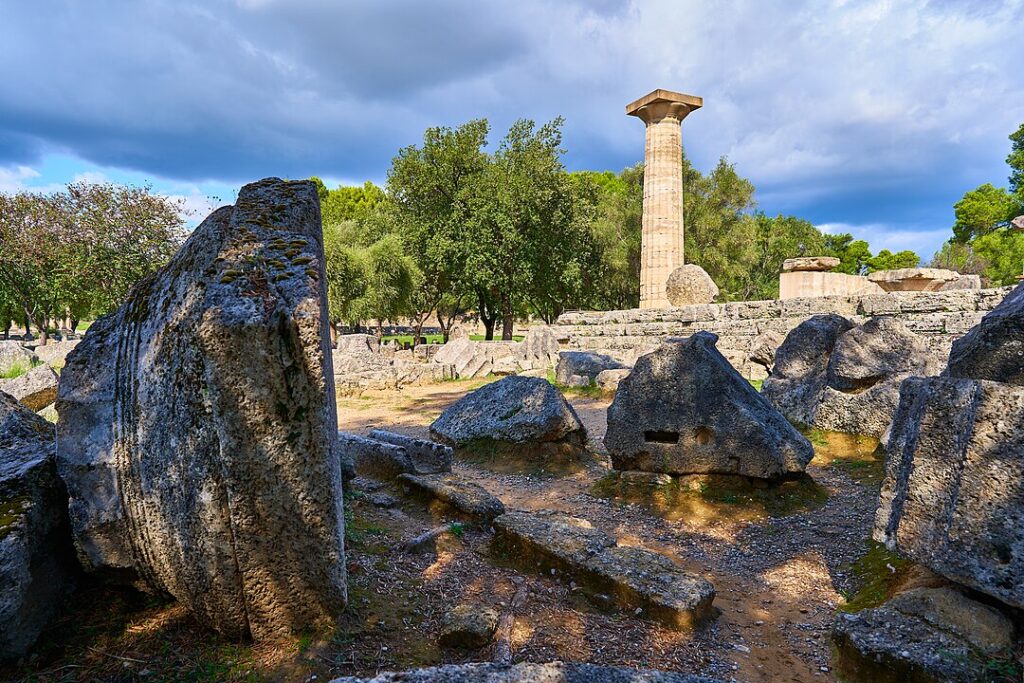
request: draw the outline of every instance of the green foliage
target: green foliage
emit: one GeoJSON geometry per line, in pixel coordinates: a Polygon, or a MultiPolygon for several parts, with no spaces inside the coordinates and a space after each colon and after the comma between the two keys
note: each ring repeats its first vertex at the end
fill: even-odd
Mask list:
{"type": "Polygon", "coordinates": [[[1011,151],[1006,160],[1011,172],[1009,179],[1009,187],[1011,192],[1015,194],[1020,207],[1020,211],[1024,214],[1024,122],[1018,129],[1008,137],[1012,142],[1011,151]]]}
{"type": "Polygon", "coordinates": [[[5,246],[0,255],[0,313],[24,312],[45,337],[49,322],[55,318],[69,317],[75,320],[108,312],[119,304],[134,284],[167,261],[184,241],[183,221],[180,216],[181,204],[151,193],[149,189],[102,184],[74,183],[64,191],[46,195],[22,192],[12,196],[0,195],[0,242],[5,246]]]}
{"type": "Polygon", "coordinates": [[[741,293],[744,300],[777,298],[779,293],[779,274],[786,259],[806,255],[822,255],[826,253],[826,237],[808,221],[794,217],[779,215],[772,218],[758,211],[754,216],[753,258],[749,266],[747,283],[741,293]]]}
{"type": "Polygon", "coordinates": [[[1016,284],[1018,275],[1024,274],[1024,234],[1007,228],[1000,228],[977,238],[973,241],[972,246],[974,251],[980,259],[987,263],[984,274],[993,285],[1011,285],[1016,284]]]}
{"type": "Polygon", "coordinates": [[[382,208],[386,202],[386,196],[383,189],[369,181],[365,182],[363,186],[340,186],[332,190],[328,190],[321,180],[315,176],[309,179],[317,184],[321,202],[321,213],[323,225],[330,225],[347,221],[366,221],[382,208]]]}
{"type": "Polygon", "coordinates": [[[914,252],[909,250],[905,250],[895,253],[890,252],[889,250],[884,249],[875,256],[867,260],[867,272],[871,272],[907,268],[916,268],[920,263],[920,257],[914,252]]]}
{"type": "Polygon", "coordinates": [[[754,207],[752,182],[739,176],[732,165],[722,158],[709,175],[703,176],[684,156],[683,167],[685,238],[684,251],[686,261],[701,266],[719,286],[721,300],[735,300],[744,298],[749,274],[747,268],[755,259],[755,219],[747,212],[754,207]]]}
{"type": "Polygon", "coordinates": [[[972,245],[961,243],[951,239],[945,243],[929,262],[928,267],[939,268],[951,270],[964,274],[982,274],[988,266],[987,262],[976,253],[972,245]]]}
{"type": "Polygon", "coordinates": [[[868,270],[868,264],[872,256],[868,243],[862,240],[856,240],[848,233],[825,235],[825,255],[832,256],[840,259],[841,263],[833,270],[837,272],[856,275],[864,275],[868,270]]]}
{"type": "Polygon", "coordinates": [[[973,239],[987,234],[1000,227],[1004,226],[1013,218],[1020,207],[1020,203],[1007,189],[986,183],[968,192],[954,205],[955,223],[953,227],[954,239],[962,243],[967,243],[973,239]]]}

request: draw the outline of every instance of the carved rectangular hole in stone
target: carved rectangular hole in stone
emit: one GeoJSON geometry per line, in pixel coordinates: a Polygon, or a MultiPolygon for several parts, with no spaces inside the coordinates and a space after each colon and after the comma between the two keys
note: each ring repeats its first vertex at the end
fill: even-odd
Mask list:
{"type": "Polygon", "coordinates": [[[644,438],[646,443],[656,443],[677,444],[679,441],[679,433],[674,431],[650,430],[644,432],[644,438]]]}

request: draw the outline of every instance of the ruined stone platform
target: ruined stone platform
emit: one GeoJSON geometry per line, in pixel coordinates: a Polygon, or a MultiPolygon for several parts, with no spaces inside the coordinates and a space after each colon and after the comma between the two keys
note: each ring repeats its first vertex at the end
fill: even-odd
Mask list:
{"type": "Polygon", "coordinates": [[[1012,288],[927,292],[896,292],[877,294],[805,298],[698,305],[666,309],[639,309],[599,312],[568,312],[559,317],[552,331],[558,338],[568,340],[566,349],[591,351],[608,355],[630,366],[639,356],[652,351],[668,336],[689,336],[701,329],[719,335],[718,348],[741,374],[752,379],[762,379],[768,374],[762,347],[773,353],[789,331],[813,315],[833,313],[843,315],[859,325],[873,317],[886,315],[898,318],[912,331],[924,336],[932,351],[942,357],[948,356],[952,342],[962,336],[1007,295],[1012,288]]]}

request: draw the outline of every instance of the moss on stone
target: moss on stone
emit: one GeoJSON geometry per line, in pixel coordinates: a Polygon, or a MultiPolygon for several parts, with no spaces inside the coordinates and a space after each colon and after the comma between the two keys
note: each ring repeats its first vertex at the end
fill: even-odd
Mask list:
{"type": "Polygon", "coordinates": [[[0,500],[0,539],[5,538],[22,518],[31,505],[31,499],[27,496],[18,496],[0,500]]]}
{"type": "Polygon", "coordinates": [[[851,613],[879,606],[894,594],[908,570],[913,566],[911,562],[886,549],[884,545],[868,540],[867,552],[850,566],[850,570],[857,578],[860,588],[852,595],[847,597],[846,603],[840,606],[840,610],[851,613]]]}

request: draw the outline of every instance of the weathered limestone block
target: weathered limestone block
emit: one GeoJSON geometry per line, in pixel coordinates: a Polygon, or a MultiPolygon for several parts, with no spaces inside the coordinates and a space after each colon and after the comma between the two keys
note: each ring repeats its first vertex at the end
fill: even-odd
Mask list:
{"type": "Polygon", "coordinates": [[[587,593],[603,602],[611,602],[629,610],[638,610],[646,617],[680,630],[688,629],[709,616],[715,592],[712,584],[705,579],[684,570],[667,557],[642,548],[616,546],[613,539],[595,528],[585,519],[549,512],[538,513],[512,512],[495,518],[493,547],[498,554],[519,566],[546,574],[561,573],[578,581],[587,593]]]}
{"type": "Polygon", "coordinates": [[[434,363],[454,366],[457,376],[462,376],[466,368],[476,355],[477,351],[477,344],[466,337],[449,340],[433,358],[434,363]]]}
{"type": "Polygon", "coordinates": [[[403,473],[414,473],[416,469],[405,448],[382,441],[346,432],[339,431],[337,435],[340,458],[351,463],[357,476],[367,476],[380,479],[392,479],[403,473]]]}
{"type": "Polygon", "coordinates": [[[989,679],[990,665],[1007,657],[1014,646],[1012,621],[999,611],[969,598],[953,587],[919,588],[899,594],[880,606],[851,614],[839,612],[833,627],[832,639],[836,646],[835,667],[845,680],[860,683],[902,683],[906,681],[944,683],[972,683],[989,679]]]}
{"type": "Polygon", "coordinates": [[[129,580],[144,590],[173,595],[202,622],[226,634],[259,638],[331,624],[346,602],[342,496],[318,197],[313,183],[268,179],[242,187],[236,204],[211,213],[165,267],[138,283],[118,311],[95,322],[79,345],[68,355],[58,391],[58,467],[70,493],[70,516],[79,556],[86,569],[129,580]]]}
{"type": "Polygon", "coordinates": [[[451,447],[423,439],[419,439],[382,429],[374,429],[369,433],[370,438],[404,448],[417,474],[428,474],[450,472],[453,455],[453,451],[451,447]]]}
{"type": "Polygon", "coordinates": [[[781,273],[779,278],[780,288],[779,298],[784,301],[803,298],[844,297],[875,294],[880,294],[884,291],[876,284],[861,276],[835,272],[819,272],[796,271],[781,273]]]}
{"type": "Polygon", "coordinates": [[[701,267],[694,264],[685,264],[671,271],[665,286],[666,296],[672,306],[679,307],[712,303],[719,294],[719,289],[710,276],[701,267]]]}
{"type": "Polygon", "coordinates": [[[953,581],[988,594],[1008,604],[1024,608],[1024,387],[985,381],[949,378],[911,378],[903,381],[899,406],[892,424],[886,468],[875,524],[874,539],[953,581]]]}
{"type": "Polygon", "coordinates": [[[19,342],[12,340],[2,340],[0,343],[0,373],[5,373],[16,367],[20,367],[25,370],[31,368],[33,363],[36,359],[35,354],[22,346],[19,342]]]}
{"type": "Polygon", "coordinates": [[[55,436],[54,427],[10,396],[0,391],[0,660],[20,657],[31,647],[51,618],[58,612],[78,573],[67,516],[67,493],[55,469],[55,436]]]}
{"type": "Polygon", "coordinates": [[[997,306],[983,317],[980,323],[965,335],[953,343],[947,371],[950,376],[957,377],[989,380],[1024,385],[1024,284],[1015,289],[997,306]]]}
{"type": "Polygon", "coordinates": [[[829,271],[840,265],[841,261],[839,258],[826,256],[813,256],[811,257],[797,257],[784,260],[782,268],[782,272],[798,272],[829,271]]]}
{"type": "Polygon", "coordinates": [[[608,392],[613,392],[617,391],[618,386],[621,381],[630,374],[631,369],[627,368],[614,369],[604,370],[598,374],[595,380],[595,384],[602,390],[608,392]]]}
{"type": "Polygon", "coordinates": [[[886,291],[937,291],[947,283],[957,281],[961,276],[954,271],[934,268],[905,268],[900,269],[877,271],[871,273],[867,276],[868,280],[877,284],[886,291]]]}
{"type": "Polygon", "coordinates": [[[620,383],[615,399],[608,411],[608,427],[604,442],[609,451],[614,469],[659,472],[670,474],[717,473],[771,479],[803,471],[814,454],[810,443],[790,425],[778,411],[743,379],[715,347],[716,336],[701,331],[687,339],[666,341],[657,351],[639,358],[631,374],[620,383]]]}
{"type": "Polygon", "coordinates": [[[512,376],[487,385],[468,394],[450,406],[429,426],[432,438],[453,447],[457,454],[539,462],[574,461],[582,455],[586,441],[586,432],[576,413],[556,388],[544,379],[512,376]]]}
{"type": "Polygon", "coordinates": [[[531,327],[519,345],[516,356],[527,369],[538,368],[552,368],[557,362],[560,348],[559,339],[556,333],[551,327],[544,326],[531,327]]]}
{"type": "Polygon", "coordinates": [[[13,396],[33,411],[39,411],[54,402],[57,394],[58,376],[49,365],[40,365],[30,370],[25,374],[15,378],[6,380],[0,379],[0,392],[5,392],[13,396]]]}
{"type": "Polygon", "coordinates": [[[441,474],[403,474],[398,476],[399,481],[418,491],[447,505],[462,515],[471,519],[489,521],[505,513],[504,504],[480,485],[450,473],[441,474]]]}
{"type": "Polygon", "coordinates": [[[336,352],[344,354],[355,354],[378,353],[380,349],[378,340],[375,335],[367,334],[349,334],[338,336],[335,343],[335,348],[336,352]]]}
{"type": "Polygon", "coordinates": [[[674,672],[596,665],[585,663],[552,662],[548,663],[522,663],[511,665],[485,663],[450,665],[415,670],[381,674],[372,678],[338,678],[330,683],[719,683],[714,679],[674,672]]]}
{"type": "Polygon", "coordinates": [[[556,368],[556,382],[563,385],[568,385],[573,376],[587,377],[588,383],[596,380],[597,375],[604,370],[626,368],[624,364],[607,355],[590,352],[574,351],[563,351],[559,353],[559,358],[556,368]]]}
{"type": "Polygon", "coordinates": [[[65,360],[67,354],[78,345],[79,340],[61,340],[59,341],[51,341],[45,345],[35,347],[33,351],[40,361],[52,367],[57,368],[63,367],[65,360]]]}
{"type": "Polygon", "coordinates": [[[981,277],[976,274],[959,274],[958,278],[954,280],[946,282],[939,288],[939,291],[978,290],[982,289],[981,277]]]}
{"type": "Polygon", "coordinates": [[[444,647],[474,649],[484,647],[490,642],[498,624],[499,616],[498,612],[492,608],[480,605],[458,605],[443,616],[439,638],[439,643],[444,647]]]}
{"type": "Polygon", "coordinates": [[[922,339],[893,317],[876,317],[859,326],[840,316],[815,316],[794,329],[776,353],[776,364],[761,391],[791,421],[832,431],[881,436],[887,429],[899,398],[900,381],[909,375],[935,375],[941,370],[941,361],[922,339]]]}

